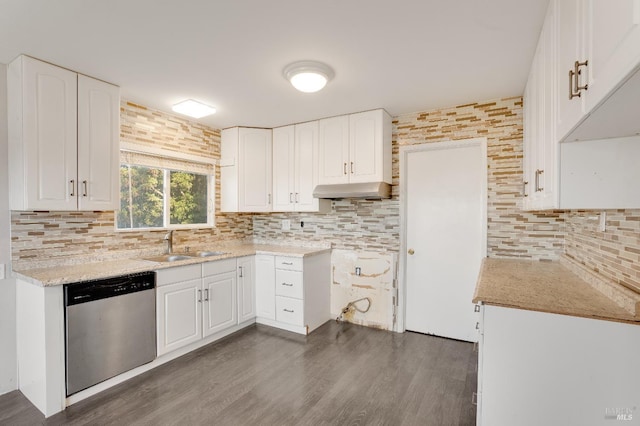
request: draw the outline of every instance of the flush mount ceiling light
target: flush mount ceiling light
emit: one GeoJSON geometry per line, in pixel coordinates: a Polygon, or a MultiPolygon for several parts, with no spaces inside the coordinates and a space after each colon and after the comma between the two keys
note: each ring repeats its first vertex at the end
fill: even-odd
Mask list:
{"type": "Polygon", "coordinates": [[[298,90],[307,93],[312,93],[321,90],[334,75],[333,71],[328,65],[314,61],[300,61],[288,65],[283,71],[284,77],[298,90]]]}
{"type": "Polygon", "coordinates": [[[201,118],[215,113],[216,109],[212,107],[199,102],[192,99],[188,99],[172,106],[172,110],[175,112],[195,118],[201,118]]]}

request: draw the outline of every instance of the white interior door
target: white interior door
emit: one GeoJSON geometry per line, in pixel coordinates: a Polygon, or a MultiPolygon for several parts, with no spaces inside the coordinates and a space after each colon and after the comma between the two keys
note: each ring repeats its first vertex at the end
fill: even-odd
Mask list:
{"type": "Polygon", "coordinates": [[[474,309],[472,299],[481,262],[486,253],[486,187],[487,183],[486,166],[486,140],[430,144],[418,150],[405,153],[405,172],[406,266],[406,295],[405,328],[409,330],[468,341],[476,341],[474,309]]]}

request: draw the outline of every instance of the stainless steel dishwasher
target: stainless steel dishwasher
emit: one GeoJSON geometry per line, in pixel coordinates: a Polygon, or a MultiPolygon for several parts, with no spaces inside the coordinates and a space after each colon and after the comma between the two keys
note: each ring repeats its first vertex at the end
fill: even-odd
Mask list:
{"type": "Polygon", "coordinates": [[[64,287],[66,347],[66,395],[70,395],[110,378],[156,359],[155,272],[143,272],[119,277],[68,284],[64,287]]]}

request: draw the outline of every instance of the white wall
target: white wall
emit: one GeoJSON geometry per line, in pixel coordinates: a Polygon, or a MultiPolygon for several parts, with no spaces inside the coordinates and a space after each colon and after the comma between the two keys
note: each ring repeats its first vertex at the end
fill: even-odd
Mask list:
{"type": "MultiPolygon", "coordinates": [[[[17,389],[16,333],[16,306],[15,279],[0,279],[0,394],[17,389]]],[[[7,137],[7,99],[6,80],[7,68],[5,64],[0,64],[0,264],[4,264],[6,269],[5,276],[10,276],[11,254],[10,241],[10,212],[8,206],[8,179],[7,170],[8,166],[7,137]]]]}

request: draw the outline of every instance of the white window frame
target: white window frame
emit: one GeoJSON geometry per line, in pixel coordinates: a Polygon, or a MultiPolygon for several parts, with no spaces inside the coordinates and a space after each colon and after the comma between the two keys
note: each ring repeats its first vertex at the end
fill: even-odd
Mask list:
{"type": "Polygon", "coordinates": [[[215,228],[215,199],[216,195],[215,186],[216,165],[217,161],[179,152],[143,147],[133,144],[121,142],[120,146],[120,150],[174,160],[186,161],[204,164],[212,167],[211,173],[207,174],[208,195],[207,200],[207,223],[191,224],[170,224],[170,171],[179,171],[196,174],[203,174],[184,170],[161,167],[157,167],[119,162],[120,166],[127,164],[131,166],[135,166],[159,169],[163,171],[163,227],[119,228],[118,225],[117,210],[114,214],[114,229],[118,232],[156,231],[169,230],[192,229],[204,229],[215,228]]]}

